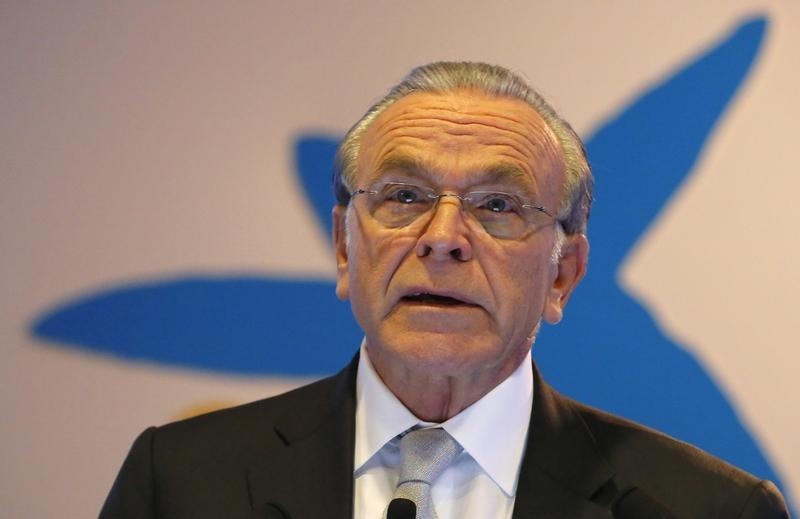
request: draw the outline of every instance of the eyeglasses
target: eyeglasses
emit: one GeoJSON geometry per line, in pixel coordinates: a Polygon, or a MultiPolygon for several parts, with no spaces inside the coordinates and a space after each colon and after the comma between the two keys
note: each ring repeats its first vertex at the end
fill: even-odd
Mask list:
{"type": "Polygon", "coordinates": [[[461,208],[483,226],[487,233],[497,238],[508,239],[519,239],[542,226],[556,221],[554,215],[542,206],[531,203],[514,194],[494,191],[471,191],[460,195],[453,193],[437,193],[431,188],[406,183],[384,182],[373,185],[367,189],[356,189],[351,195],[367,195],[367,205],[370,215],[381,224],[390,228],[404,227],[424,216],[430,217],[439,200],[445,197],[452,197],[461,200],[461,208]]]}

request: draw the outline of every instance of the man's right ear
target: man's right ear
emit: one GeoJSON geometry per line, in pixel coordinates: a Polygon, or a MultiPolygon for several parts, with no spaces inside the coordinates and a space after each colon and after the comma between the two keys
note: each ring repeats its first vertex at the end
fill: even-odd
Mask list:
{"type": "Polygon", "coordinates": [[[332,208],[333,224],[332,232],[336,263],[337,272],[336,293],[337,297],[341,300],[347,300],[349,297],[349,282],[347,240],[346,218],[347,206],[337,204],[332,208]]]}

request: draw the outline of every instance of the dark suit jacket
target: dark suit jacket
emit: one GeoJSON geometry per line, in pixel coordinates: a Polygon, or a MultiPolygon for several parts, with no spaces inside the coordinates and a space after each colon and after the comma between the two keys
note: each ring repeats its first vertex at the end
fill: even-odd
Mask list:
{"type": "MultiPolygon", "coordinates": [[[[295,519],[352,518],[356,359],[339,374],[279,396],[143,431],[135,442],[100,513],[101,518],[164,518],[175,519],[285,517],[295,519]]],[[[545,383],[534,368],[535,392],[531,427],[520,476],[513,517],[517,519],[609,519],[615,502],[633,486],[667,507],[679,519],[738,518],[785,518],[789,516],[779,492],[770,482],[761,481],[693,447],[633,423],[587,407],[558,394],[545,383]]],[[[658,515],[645,513],[649,519],[658,515]]]]}

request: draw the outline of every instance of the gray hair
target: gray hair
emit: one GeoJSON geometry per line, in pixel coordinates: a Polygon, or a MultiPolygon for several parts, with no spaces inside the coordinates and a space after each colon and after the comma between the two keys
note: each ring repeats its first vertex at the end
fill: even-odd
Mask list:
{"type": "Polygon", "coordinates": [[[478,90],[493,96],[514,98],[524,101],[536,111],[555,136],[564,166],[565,185],[557,217],[566,234],[585,233],[592,200],[593,178],[581,139],[566,121],[559,117],[555,110],[521,77],[504,67],[476,62],[437,62],[415,68],[384,97],[372,106],[366,113],[347,133],[337,152],[334,168],[333,183],[337,204],[348,205],[352,191],[352,183],[355,177],[362,136],[372,122],[390,106],[403,97],[416,92],[447,93],[465,89],[478,90]]]}

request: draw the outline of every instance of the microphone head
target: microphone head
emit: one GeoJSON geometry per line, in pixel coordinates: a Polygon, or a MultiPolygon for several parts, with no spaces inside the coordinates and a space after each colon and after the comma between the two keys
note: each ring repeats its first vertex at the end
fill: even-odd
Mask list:
{"type": "Polygon", "coordinates": [[[416,506],[414,502],[408,499],[402,498],[394,498],[389,504],[387,511],[386,519],[416,519],[416,506]]]}

